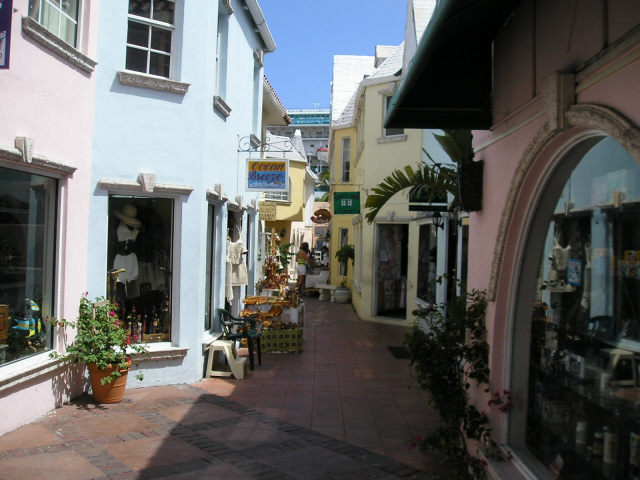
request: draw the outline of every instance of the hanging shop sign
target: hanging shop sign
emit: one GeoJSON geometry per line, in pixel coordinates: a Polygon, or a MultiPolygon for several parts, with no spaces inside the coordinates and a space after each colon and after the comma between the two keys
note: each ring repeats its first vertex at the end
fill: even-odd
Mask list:
{"type": "Polygon", "coordinates": [[[276,221],[276,210],[277,208],[275,202],[259,202],[259,220],[268,221],[276,221]]]}
{"type": "Polygon", "coordinates": [[[9,67],[10,48],[11,28],[13,9],[13,0],[2,0],[0,3],[0,69],[8,69],[9,67]]]}
{"type": "Polygon", "coordinates": [[[334,192],[334,215],[349,215],[360,214],[360,196],[359,192],[334,192]]]}
{"type": "Polygon", "coordinates": [[[288,160],[264,159],[265,158],[255,159],[247,158],[247,191],[273,192],[288,191],[288,173],[289,167],[288,160]]]}
{"type": "Polygon", "coordinates": [[[317,224],[325,224],[329,222],[331,218],[331,216],[330,212],[326,209],[320,209],[313,213],[315,214],[311,217],[312,222],[316,223],[317,224]]]}

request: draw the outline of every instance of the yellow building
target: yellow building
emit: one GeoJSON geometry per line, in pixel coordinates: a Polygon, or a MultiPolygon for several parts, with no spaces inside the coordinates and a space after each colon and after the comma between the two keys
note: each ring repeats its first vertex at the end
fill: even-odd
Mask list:
{"type": "MultiPolygon", "coordinates": [[[[291,244],[289,251],[294,255],[297,251],[299,246],[304,240],[312,244],[312,236],[310,224],[307,233],[305,225],[310,218],[313,203],[314,187],[316,178],[308,168],[308,164],[299,130],[297,130],[292,138],[274,135],[268,132],[266,137],[271,146],[270,150],[264,153],[265,158],[288,159],[289,187],[287,192],[269,192],[261,193],[260,198],[261,209],[270,208],[275,211],[271,218],[264,221],[265,241],[274,230],[281,245],[291,244]]],[[[287,273],[295,278],[295,269],[289,268],[287,273]]]]}
{"type": "MultiPolygon", "coordinates": [[[[401,77],[404,50],[402,45],[398,47],[376,47],[376,57],[370,57],[373,68],[365,78],[361,80],[337,120],[332,122],[329,153],[332,177],[331,207],[331,257],[343,244],[353,244],[355,248],[355,265],[349,264],[347,277],[333,257],[331,267],[331,284],[339,285],[343,279],[351,289],[353,305],[359,317],[365,320],[407,325],[412,322],[417,299],[431,303],[445,298],[443,292],[433,290],[436,276],[447,271],[445,254],[448,233],[448,222],[444,222],[445,229],[435,227],[432,212],[410,210],[408,192],[398,194],[389,201],[370,225],[364,218],[364,204],[371,189],[379,184],[396,169],[409,165],[415,166],[426,159],[423,148],[442,162],[449,161],[430,132],[421,130],[384,129],[383,122],[387,107],[401,77]]],[[[334,60],[334,83],[336,80],[336,60],[334,60]]]]}

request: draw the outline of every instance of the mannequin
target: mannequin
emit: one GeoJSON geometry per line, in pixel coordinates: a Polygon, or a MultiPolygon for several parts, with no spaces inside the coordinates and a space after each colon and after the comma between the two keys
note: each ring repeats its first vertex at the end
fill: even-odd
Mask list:
{"type": "Polygon", "coordinates": [[[126,287],[126,297],[131,298],[139,296],[139,289],[137,281],[138,277],[138,260],[135,251],[135,241],[139,233],[138,228],[142,226],[141,222],[136,218],[137,208],[130,204],[125,204],[120,210],[114,211],[114,215],[121,220],[117,228],[117,237],[116,254],[113,265],[113,269],[117,270],[124,269],[125,271],[119,274],[116,282],[123,283],[126,287]]]}

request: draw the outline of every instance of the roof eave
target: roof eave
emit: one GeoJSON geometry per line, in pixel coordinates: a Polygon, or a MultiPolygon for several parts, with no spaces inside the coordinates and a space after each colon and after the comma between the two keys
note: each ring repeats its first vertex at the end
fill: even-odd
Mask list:
{"type": "Polygon", "coordinates": [[[247,6],[257,28],[265,44],[265,52],[270,53],[276,50],[276,44],[267,25],[266,20],[259,5],[257,0],[244,0],[247,6]]]}

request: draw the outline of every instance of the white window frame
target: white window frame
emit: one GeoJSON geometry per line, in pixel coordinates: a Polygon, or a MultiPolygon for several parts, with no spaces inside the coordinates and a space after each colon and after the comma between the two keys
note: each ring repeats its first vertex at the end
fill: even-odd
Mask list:
{"type": "Polygon", "coordinates": [[[287,178],[287,192],[262,192],[264,198],[267,202],[271,202],[290,203],[291,201],[291,178],[287,178]]]}
{"type": "Polygon", "coordinates": [[[37,23],[41,25],[54,35],[75,48],[78,46],[80,34],[79,22],[83,0],[78,0],[78,3],[76,11],[76,17],[74,18],[67,14],[62,7],[63,1],[59,6],[49,0],[31,0],[38,3],[37,18],[35,16],[31,16],[31,1],[29,7],[29,14],[37,23]],[[59,15],[57,32],[50,30],[49,25],[45,25],[43,18],[45,4],[51,9],[56,11],[59,15]],[[62,22],[60,21],[63,17],[71,21],[75,26],[75,30],[74,43],[70,43],[62,36],[60,31],[62,22]]]}
{"type": "Polygon", "coordinates": [[[350,175],[351,153],[351,137],[343,137],[341,143],[341,179],[342,183],[350,183],[350,175]]]}
{"type": "MultiPolygon", "coordinates": [[[[126,49],[132,48],[136,50],[145,51],[147,54],[146,71],[142,72],[131,70],[126,70],[162,78],[173,78],[175,56],[174,52],[176,41],[175,35],[176,31],[176,25],[152,19],[153,13],[152,9],[150,12],[150,18],[142,17],[128,13],[127,18],[127,33],[129,28],[129,22],[133,22],[148,26],[150,26],[147,43],[147,47],[126,43],[126,49]],[[151,41],[153,28],[171,31],[171,51],[167,53],[166,51],[159,50],[151,48],[151,41]],[[151,74],[149,71],[152,52],[169,57],[169,76],[151,74]]],[[[174,6],[174,21],[175,23],[176,10],[174,6]]],[[[176,4],[176,0],[166,0],[173,3],[176,4]]],[[[153,0],[151,3],[153,9],[153,0]]],[[[126,65],[126,57],[125,62],[126,65]]]]}
{"type": "Polygon", "coordinates": [[[226,95],[226,90],[228,63],[228,50],[229,28],[229,15],[225,10],[218,15],[217,30],[216,55],[216,86],[215,88],[216,96],[224,99],[226,95]]]}

